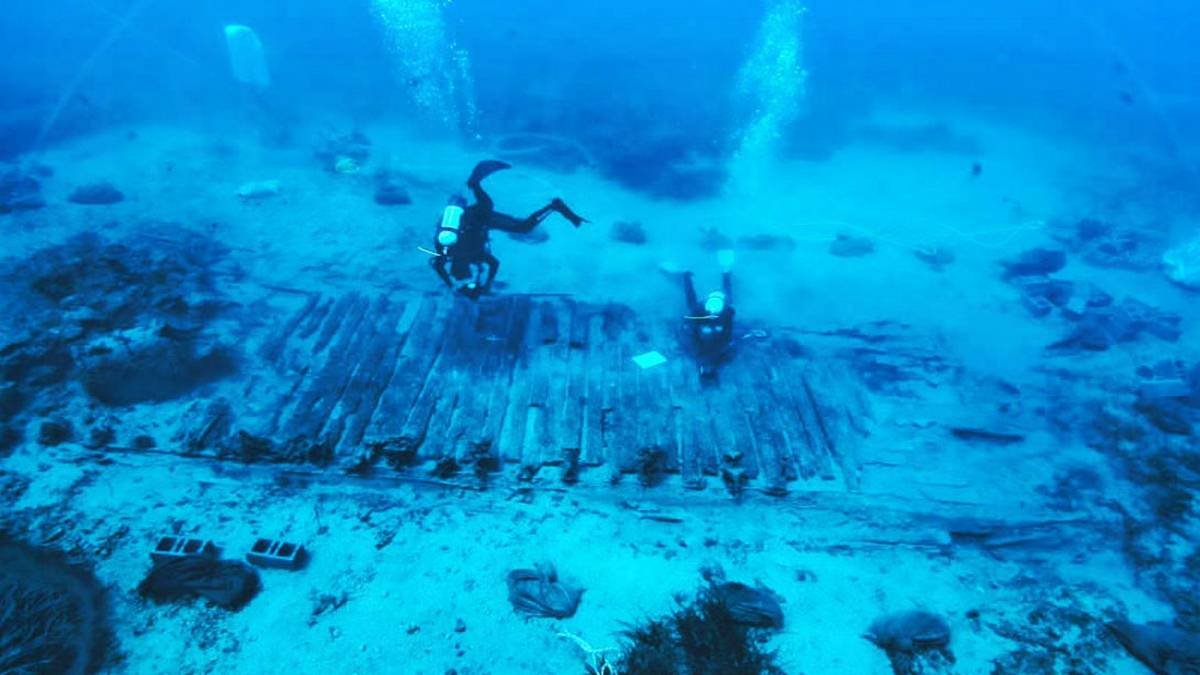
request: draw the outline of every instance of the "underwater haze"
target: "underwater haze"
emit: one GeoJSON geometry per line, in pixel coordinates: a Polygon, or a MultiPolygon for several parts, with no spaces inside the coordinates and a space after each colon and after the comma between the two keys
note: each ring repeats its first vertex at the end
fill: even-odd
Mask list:
{"type": "Polygon", "coordinates": [[[1200,205],[1200,8],[1194,2],[866,0],[633,1],[491,0],[8,0],[0,23],[0,433],[0,673],[578,673],[582,675],[808,673],[1179,673],[1200,671],[1200,205]]]}

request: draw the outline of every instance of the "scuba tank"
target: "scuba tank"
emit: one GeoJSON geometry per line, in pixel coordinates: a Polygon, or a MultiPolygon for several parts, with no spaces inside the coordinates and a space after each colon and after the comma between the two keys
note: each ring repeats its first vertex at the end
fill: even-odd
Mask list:
{"type": "Polygon", "coordinates": [[[459,204],[451,203],[444,208],[435,238],[436,245],[446,248],[455,245],[459,239],[461,224],[461,219],[465,209],[459,204]]]}
{"type": "Polygon", "coordinates": [[[703,307],[709,316],[718,316],[724,311],[726,303],[726,298],[724,293],[720,291],[714,291],[707,296],[703,307]]]}

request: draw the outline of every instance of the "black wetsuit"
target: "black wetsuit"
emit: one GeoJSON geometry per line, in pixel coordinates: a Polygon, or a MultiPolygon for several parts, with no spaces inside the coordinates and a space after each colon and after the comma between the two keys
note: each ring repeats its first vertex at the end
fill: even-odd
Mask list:
{"type": "Polygon", "coordinates": [[[685,319],[685,326],[695,355],[699,363],[702,377],[715,374],[716,367],[727,358],[733,338],[733,323],[735,312],[732,306],[732,286],[731,273],[725,271],[722,275],[722,286],[725,297],[724,308],[718,315],[710,315],[703,303],[697,299],[691,272],[683,274],[683,283],[689,315],[685,319]]]}
{"type": "Polygon", "coordinates": [[[465,281],[475,275],[475,286],[466,294],[476,296],[486,293],[490,288],[498,272],[500,262],[490,251],[489,234],[492,229],[518,234],[528,234],[552,212],[558,212],[577,227],[587,221],[576,214],[560,200],[556,198],[524,219],[520,219],[496,211],[493,200],[482,187],[481,181],[495,171],[510,168],[508,164],[493,160],[478,163],[466,183],[475,198],[475,203],[465,207],[460,219],[457,243],[446,248],[435,241],[436,256],[431,260],[431,265],[447,286],[454,288],[454,280],[465,281]],[[487,267],[486,277],[480,282],[482,270],[476,267],[487,267]]]}

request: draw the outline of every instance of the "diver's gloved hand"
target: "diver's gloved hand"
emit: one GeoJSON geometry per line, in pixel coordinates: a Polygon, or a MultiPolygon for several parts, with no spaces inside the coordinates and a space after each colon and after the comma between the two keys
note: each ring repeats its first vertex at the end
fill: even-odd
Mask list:
{"type": "Polygon", "coordinates": [[[551,207],[566,218],[577,228],[582,224],[589,221],[572,211],[561,199],[556,197],[551,201],[551,207]]]}

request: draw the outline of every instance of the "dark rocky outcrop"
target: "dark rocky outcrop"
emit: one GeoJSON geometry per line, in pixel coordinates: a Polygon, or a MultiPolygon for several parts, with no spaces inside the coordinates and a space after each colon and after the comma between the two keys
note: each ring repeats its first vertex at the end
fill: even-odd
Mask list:
{"type": "Polygon", "coordinates": [[[25,211],[38,209],[44,206],[45,202],[40,193],[41,186],[39,181],[35,177],[17,169],[10,169],[0,173],[0,215],[20,211],[25,211]]]}
{"type": "Polygon", "coordinates": [[[1034,248],[1021,253],[1017,258],[1000,263],[1004,269],[1003,278],[1007,280],[1023,277],[1044,276],[1056,273],[1065,267],[1067,260],[1066,253],[1061,250],[1041,248],[1034,248]]]}
{"type": "Polygon", "coordinates": [[[236,353],[230,348],[219,346],[207,349],[196,344],[162,339],[154,339],[122,351],[117,351],[84,364],[81,379],[85,391],[97,401],[107,406],[124,406],[137,403],[163,401],[178,398],[204,384],[221,379],[236,372],[238,363],[236,353]]]}
{"type": "Polygon", "coordinates": [[[619,221],[613,224],[610,235],[611,240],[619,242],[636,245],[646,244],[647,238],[644,227],[640,222],[634,221],[619,221]]]}
{"type": "Polygon", "coordinates": [[[38,442],[41,445],[50,447],[57,446],[70,441],[74,439],[74,432],[73,427],[69,421],[62,419],[52,419],[42,422],[39,429],[38,442]]]}
{"type": "Polygon", "coordinates": [[[1107,627],[1121,645],[1132,655],[1156,673],[1168,674],[1200,672],[1200,634],[1185,630],[1162,623],[1135,624],[1126,620],[1119,620],[1108,623],[1107,627]]]}
{"type": "Polygon", "coordinates": [[[385,206],[391,206],[408,205],[412,203],[412,199],[406,188],[401,184],[389,181],[378,183],[374,195],[374,199],[375,203],[385,206]]]}
{"type": "Polygon", "coordinates": [[[1061,223],[1054,226],[1054,238],[1088,264],[1099,267],[1147,271],[1158,267],[1163,244],[1150,233],[1160,228],[1146,228],[1136,229],[1093,218],[1084,218],[1072,223],[1061,223]]]}
{"type": "Polygon", "coordinates": [[[0,673],[84,673],[97,671],[103,663],[111,634],[102,586],[89,570],[67,561],[60,553],[38,549],[0,536],[0,673]]]}
{"type": "Polygon", "coordinates": [[[76,204],[87,205],[110,205],[124,201],[124,194],[109,182],[98,182],[77,187],[68,197],[68,201],[76,204]]]}

